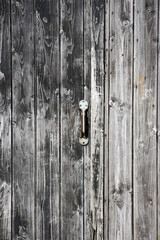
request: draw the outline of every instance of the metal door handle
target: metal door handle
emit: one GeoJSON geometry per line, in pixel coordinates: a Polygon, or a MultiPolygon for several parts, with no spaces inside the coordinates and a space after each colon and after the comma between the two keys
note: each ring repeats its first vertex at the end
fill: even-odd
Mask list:
{"type": "Polygon", "coordinates": [[[88,126],[87,118],[88,102],[84,100],[81,100],[79,103],[79,108],[81,111],[81,135],[79,139],[80,144],[83,145],[87,145],[88,143],[88,128],[87,124],[88,126]]]}

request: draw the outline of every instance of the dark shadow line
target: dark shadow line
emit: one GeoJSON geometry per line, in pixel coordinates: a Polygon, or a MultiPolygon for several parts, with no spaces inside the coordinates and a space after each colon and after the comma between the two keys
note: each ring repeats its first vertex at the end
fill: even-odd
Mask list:
{"type": "Polygon", "coordinates": [[[159,174],[158,176],[159,170],[159,149],[158,145],[159,141],[159,126],[158,122],[159,118],[159,81],[158,83],[159,75],[159,32],[160,34],[159,27],[159,19],[160,13],[159,15],[160,5],[159,7],[160,1],[158,0],[157,7],[158,7],[157,12],[157,45],[157,91],[156,111],[156,186],[157,184],[156,193],[156,214],[157,212],[156,221],[156,226],[157,236],[157,240],[159,239],[159,215],[158,217],[159,209],[159,202],[158,198],[159,188],[159,174]]]}
{"type": "MultiPolygon", "coordinates": [[[[62,161],[61,157],[61,142],[62,144],[61,137],[61,121],[62,123],[61,114],[61,82],[62,78],[61,57],[61,36],[63,35],[59,34],[59,73],[59,91],[59,240],[61,240],[61,220],[62,216],[61,211],[62,211],[61,207],[61,202],[62,192],[61,194],[62,189],[61,185],[62,183],[62,179],[61,174],[62,176],[61,161],[62,161]]],[[[61,1],[59,1],[59,32],[60,34],[61,28],[61,1]]]]}
{"type": "Polygon", "coordinates": [[[14,233],[13,234],[14,230],[13,219],[14,214],[13,213],[14,208],[13,207],[13,192],[14,194],[13,187],[14,187],[13,180],[13,125],[12,127],[13,119],[13,89],[12,72],[12,0],[10,0],[10,53],[11,51],[10,60],[11,77],[11,239],[13,239],[14,233]]]}
{"type": "Polygon", "coordinates": [[[35,191],[34,196],[34,210],[35,232],[35,240],[37,239],[37,79],[36,74],[37,76],[36,65],[36,0],[33,0],[33,15],[34,33],[34,144],[35,150],[34,148],[35,154],[34,172],[34,184],[35,182],[34,191],[35,191]]]}
{"type": "Polygon", "coordinates": [[[105,222],[105,195],[106,197],[105,192],[105,176],[106,178],[105,173],[105,133],[106,129],[105,124],[105,119],[106,115],[105,110],[105,106],[106,102],[105,99],[106,93],[105,95],[106,85],[105,81],[106,77],[106,65],[105,67],[106,59],[106,7],[105,0],[104,0],[103,5],[104,3],[104,32],[103,41],[104,47],[103,51],[104,63],[103,62],[104,66],[104,73],[103,77],[104,85],[104,90],[102,91],[104,91],[103,95],[104,93],[103,104],[104,104],[103,107],[103,239],[105,236],[105,228],[104,230],[105,222]]]}
{"type": "Polygon", "coordinates": [[[108,28],[109,26],[108,35],[109,33],[108,40],[108,104],[107,102],[108,106],[108,135],[107,139],[108,143],[108,166],[107,164],[108,169],[107,174],[108,172],[108,227],[107,225],[108,231],[108,240],[109,240],[109,189],[110,191],[109,184],[110,183],[109,179],[110,181],[109,176],[109,169],[110,165],[109,158],[109,131],[110,123],[109,125],[110,113],[109,103],[110,97],[110,27],[111,29],[110,25],[111,21],[110,6],[110,0],[108,0],[109,2],[109,21],[108,28]]]}
{"type": "MultiPolygon", "coordinates": [[[[83,240],[85,240],[85,230],[84,232],[85,226],[85,159],[86,161],[85,156],[84,148],[82,146],[82,151],[83,167],[83,240]]],[[[84,1],[86,0],[83,0],[83,46],[82,44],[83,48],[83,73],[82,88],[82,97],[84,100],[84,35],[85,37],[84,30],[85,30],[84,27],[84,1]]]]}
{"type": "Polygon", "coordinates": [[[133,5],[132,9],[133,13],[133,31],[132,35],[133,33],[132,40],[132,174],[131,172],[132,176],[132,201],[131,199],[132,203],[132,214],[131,219],[132,217],[131,221],[132,227],[131,225],[132,233],[132,237],[134,240],[134,59],[135,61],[134,56],[134,52],[135,54],[134,47],[134,42],[135,38],[134,36],[135,30],[134,32],[135,21],[134,23],[135,18],[134,13],[135,15],[135,0],[133,0],[133,5]]]}

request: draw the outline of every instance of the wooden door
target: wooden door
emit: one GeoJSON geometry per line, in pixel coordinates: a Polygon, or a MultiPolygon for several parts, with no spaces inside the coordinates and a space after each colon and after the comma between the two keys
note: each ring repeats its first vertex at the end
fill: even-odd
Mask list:
{"type": "Polygon", "coordinates": [[[159,176],[160,172],[159,155],[159,66],[159,0],[120,0],[27,0],[0,0],[0,7],[0,240],[22,239],[31,240],[154,240],[160,239],[159,176]],[[88,117],[88,145],[82,146],[79,142],[81,131],[81,114],[79,108],[79,102],[83,99],[89,102],[88,117]]]}

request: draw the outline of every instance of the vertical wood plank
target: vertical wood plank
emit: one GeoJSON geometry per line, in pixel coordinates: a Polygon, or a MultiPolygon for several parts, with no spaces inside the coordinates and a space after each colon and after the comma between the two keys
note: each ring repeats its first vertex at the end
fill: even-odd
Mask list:
{"type": "Polygon", "coordinates": [[[93,234],[92,238],[96,240],[103,239],[103,159],[103,142],[104,120],[104,0],[94,1],[93,0],[91,10],[92,14],[91,21],[91,101],[91,144],[91,186],[91,221],[93,230],[93,234]]]}
{"type": "Polygon", "coordinates": [[[134,207],[134,239],[145,240],[157,239],[157,191],[156,160],[156,120],[157,98],[157,25],[158,5],[158,1],[154,0],[139,1],[135,0],[135,17],[134,52],[135,63],[134,66],[134,207]]]}
{"type": "Polygon", "coordinates": [[[84,99],[88,101],[89,105],[89,108],[87,113],[88,121],[88,133],[89,143],[88,145],[84,147],[84,217],[84,225],[83,223],[84,231],[84,239],[92,239],[93,234],[93,230],[91,220],[91,209],[90,204],[91,196],[90,192],[91,186],[91,160],[90,162],[91,156],[90,146],[91,142],[91,131],[90,127],[91,115],[91,104],[90,100],[91,96],[91,48],[91,1],[85,0],[84,1],[84,21],[83,25],[84,39],[84,86],[84,99]]]}
{"type": "Polygon", "coordinates": [[[158,60],[157,65],[157,162],[157,186],[158,190],[157,195],[157,212],[158,230],[157,228],[158,234],[158,240],[160,240],[160,197],[159,199],[160,191],[160,156],[160,102],[159,104],[160,98],[160,89],[159,91],[160,85],[160,1],[158,1],[158,17],[157,21],[158,23],[157,30],[158,28],[157,45],[158,60]]]}
{"type": "Polygon", "coordinates": [[[21,0],[17,1],[12,0],[11,3],[12,31],[12,93],[13,115],[12,113],[13,120],[12,124],[13,128],[13,146],[12,153],[13,157],[12,164],[12,180],[13,192],[12,205],[13,209],[12,216],[12,239],[34,239],[35,232],[34,229],[34,181],[34,164],[35,159],[34,154],[34,144],[35,146],[34,137],[34,30],[33,7],[33,0],[25,1],[21,0]]]}
{"type": "Polygon", "coordinates": [[[82,147],[79,143],[80,129],[80,119],[79,102],[82,98],[83,68],[83,2],[79,0],[67,0],[65,1],[61,0],[61,31],[60,29],[61,36],[61,239],[65,239],[67,240],[74,239],[76,240],[83,239],[83,168],[82,147]]]}
{"type": "Polygon", "coordinates": [[[105,60],[105,85],[104,83],[105,89],[105,96],[104,100],[105,108],[105,112],[104,127],[105,125],[104,132],[104,180],[104,238],[105,240],[109,240],[109,127],[109,91],[110,73],[109,75],[110,69],[110,1],[108,0],[106,1],[105,2],[105,41],[104,46],[105,56],[104,54],[105,60]]]}
{"type": "Polygon", "coordinates": [[[36,0],[36,65],[37,87],[37,186],[36,197],[37,195],[36,203],[37,207],[36,216],[37,224],[36,235],[37,239],[60,239],[59,232],[59,1],[55,0],[45,0],[47,1],[36,0]]]}
{"type": "Polygon", "coordinates": [[[10,45],[11,47],[10,40],[11,42],[10,35],[10,0],[4,1],[2,0],[0,3],[0,240],[7,240],[11,239],[11,173],[11,115],[11,50],[10,45]]]}
{"type": "Polygon", "coordinates": [[[130,240],[132,239],[132,63],[133,55],[132,57],[133,31],[133,1],[126,0],[120,1],[115,0],[110,2],[110,65],[109,110],[109,239],[130,240]]]}
{"type": "Polygon", "coordinates": [[[90,108],[89,112],[90,126],[89,144],[88,147],[85,147],[84,154],[84,168],[85,172],[84,179],[84,189],[85,193],[84,198],[85,202],[84,223],[84,239],[95,239],[99,240],[104,238],[103,233],[103,158],[103,142],[104,120],[104,11],[105,13],[104,5],[104,1],[84,1],[84,98],[89,101],[90,108]]]}

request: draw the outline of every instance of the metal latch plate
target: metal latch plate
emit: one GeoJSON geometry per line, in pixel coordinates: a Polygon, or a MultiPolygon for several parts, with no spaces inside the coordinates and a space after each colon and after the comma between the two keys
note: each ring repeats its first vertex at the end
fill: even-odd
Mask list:
{"type": "Polygon", "coordinates": [[[84,146],[85,145],[87,145],[89,141],[88,140],[87,125],[86,127],[87,121],[87,113],[86,113],[88,109],[88,102],[84,100],[81,100],[79,103],[79,108],[81,111],[81,137],[79,139],[80,144],[84,146]]]}

